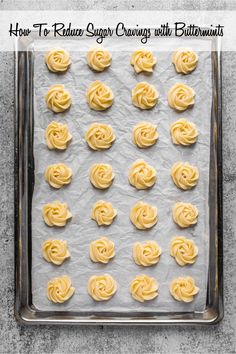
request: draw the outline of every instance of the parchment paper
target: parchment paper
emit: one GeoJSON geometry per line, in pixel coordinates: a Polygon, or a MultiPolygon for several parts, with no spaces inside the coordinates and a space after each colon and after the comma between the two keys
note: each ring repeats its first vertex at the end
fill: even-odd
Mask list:
{"type": "Polygon", "coordinates": [[[85,56],[88,49],[94,45],[95,41],[87,39],[76,41],[39,40],[35,42],[34,93],[34,138],[35,182],[32,211],[32,277],[33,303],[40,310],[115,311],[119,312],[172,311],[201,311],[205,308],[208,264],[209,230],[208,198],[209,178],[211,90],[211,68],[210,41],[203,40],[179,41],[175,39],[167,39],[173,42],[173,51],[180,46],[190,45],[199,55],[199,64],[192,74],[185,76],[177,74],[171,62],[171,53],[162,51],[166,42],[156,39],[149,41],[149,48],[154,52],[158,61],[153,74],[135,74],[133,68],[129,63],[132,50],[141,47],[133,38],[112,39],[105,41],[104,46],[112,52],[113,58],[111,67],[103,73],[95,73],[88,68],[85,56]],[[102,122],[112,125],[117,138],[111,149],[103,152],[94,152],[89,149],[84,138],[87,129],[92,122],[102,122]],[[110,273],[118,282],[118,292],[109,302],[94,302],[87,293],[87,281],[92,274],[110,273]],[[144,159],[156,169],[158,180],[151,190],[139,191],[129,185],[127,175],[129,166],[138,158],[144,159]],[[180,234],[195,240],[199,250],[199,255],[195,264],[181,268],[169,254],[171,238],[180,234]],[[113,106],[105,112],[95,112],[88,107],[85,96],[86,89],[91,82],[98,79],[102,81],[112,88],[115,98],[113,106]],[[173,184],[170,174],[171,166],[178,160],[187,161],[198,167],[200,174],[199,182],[196,188],[190,191],[181,191],[173,184]],[[196,123],[199,131],[199,140],[193,147],[180,147],[172,144],[169,129],[170,124],[182,116],[196,123]],[[157,206],[159,218],[157,225],[149,231],[138,231],[129,220],[130,209],[139,199],[157,206]],[[65,152],[49,151],[44,140],[45,129],[52,120],[67,123],[74,139],[65,152]],[[142,303],[135,301],[129,293],[129,284],[136,275],[142,273],[155,277],[159,284],[159,296],[153,301],[142,303]],[[196,91],[196,99],[194,107],[183,113],[176,113],[167,104],[167,93],[171,86],[178,82],[184,82],[196,91]],[[163,252],[160,261],[156,266],[144,268],[135,264],[132,258],[132,246],[136,241],[155,240],[161,247],[163,252]],[[131,90],[138,81],[147,81],[156,87],[160,96],[159,102],[155,108],[149,111],[141,111],[131,104],[131,90]],[[63,228],[50,228],[45,225],[42,216],[42,208],[44,204],[57,200],[67,203],[74,218],[63,228]],[[73,285],[76,289],[74,296],[68,302],[59,305],[51,303],[46,296],[47,283],[50,279],[65,274],[71,277],[73,285]],[[159,139],[156,145],[146,150],[139,149],[132,144],[131,139],[132,126],[145,119],[158,125],[159,139]],[[62,84],[70,91],[72,98],[72,105],[69,111],[61,114],[53,114],[46,106],[44,96],[49,86],[57,83],[62,84]],[[194,301],[187,304],[175,301],[169,293],[169,284],[174,277],[191,275],[200,289],[194,301]],[[42,242],[51,238],[66,239],[72,257],[60,266],[49,264],[42,257],[41,250],[42,242]],[[54,190],[44,181],[44,171],[48,164],[63,162],[73,169],[73,179],[70,185],[60,190],[54,190]],[[199,208],[199,220],[195,227],[182,230],[175,225],[172,219],[172,205],[178,201],[191,202],[199,208]],[[104,265],[92,262],[89,257],[89,242],[105,235],[114,240],[116,248],[116,256],[109,264],[104,265]],[[72,61],[71,69],[65,74],[50,73],[44,63],[44,55],[46,51],[58,46],[70,49],[72,61]],[[88,173],[89,167],[96,162],[103,162],[112,164],[115,174],[114,184],[106,191],[95,190],[90,183],[88,173]],[[99,199],[109,200],[118,211],[118,215],[111,227],[100,227],[90,218],[91,206],[99,199]]]}

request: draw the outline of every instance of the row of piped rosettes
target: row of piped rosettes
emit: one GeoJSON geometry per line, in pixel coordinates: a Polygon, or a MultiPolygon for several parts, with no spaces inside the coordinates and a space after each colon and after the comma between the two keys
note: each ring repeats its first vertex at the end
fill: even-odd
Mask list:
{"type": "MultiPolygon", "coordinates": [[[[115,98],[112,89],[104,83],[98,80],[96,80],[89,85],[86,92],[86,99],[90,108],[96,111],[104,111],[111,107],[115,98]]],[[[149,110],[153,108],[157,105],[159,98],[159,94],[156,88],[151,84],[145,81],[136,84],[136,86],[131,91],[131,96],[132,104],[141,110],[149,110]]],[[[182,83],[177,83],[172,86],[168,92],[168,103],[170,107],[179,112],[182,112],[193,106],[195,102],[195,91],[190,87],[182,83]]],[[[48,88],[45,98],[48,108],[55,113],[63,112],[69,109],[72,103],[71,93],[61,84],[56,84],[48,88]]]]}
{"type": "MultiPolygon", "coordinates": [[[[94,275],[89,278],[87,286],[88,294],[96,301],[109,301],[115,294],[118,287],[116,280],[110,275],[106,273],[102,275],[94,275]]],[[[153,300],[158,296],[158,290],[159,286],[155,278],[142,274],[138,274],[132,281],[129,288],[131,296],[137,301],[141,302],[153,300]]],[[[71,298],[75,291],[75,289],[72,285],[71,280],[67,275],[52,279],[48,283],[48,299],[55,303],[63,303],[71,298]]],[[[195,295],[198,293],[199,289],[195,284],[194,279],[188,276],[173,279],[169,287],[170,292],[174,299],[178,301],[182,301],[187,303],[193,301],[195,295]]]]}
{"type": "MultiPolygon", "coordinates": [[[[108,109],[112,105],[114,98],[112,90],[102,82],[94,81],[89,87],[86,93],[87,101],[91,109],[99,111],[108,109]]],[[[148,189],[156,182],[156,172],[154,168],[142,160],[136,160],[129,172],[129,183],[138,189],[148,189]]],[[[96,300],[108,300],[116,291],[116,283],[112,277],[106,274],[104,275],[91,277],[88,284],[88,293],[96,300]],[[95,290],[106,281],[113,290],[111,296],[104,295],[104,297],[95,294],[95,290]]],[[[153,227],[157,221],[157,208],[146,203],[139,202],[131,209],[130,218],[133,224],[139,229],[147,229],[153,227]]],[[[95,122],[85,136],[89,147],[99,150],[110,148],[115,139],[111,126],[99,126],[95,122]]],[[[191,264],[195,262],[197,255],[197,247],[192,241],[180,236],[175,238],[172,243],[171,254],[176,260],[179,265],[191,264]]],[[[195,93],[193,89],[183,84],[175,84],[168,93],[169,106],[180,112],[185,110],[194,104],[195,93]]],[[[159,95],[154,86],[142,81],[132,91],[132,101],[135,106],[141,109],[152,109],[158,102],[159,95]]],[[[174,183],[181,189],[192,189],[198,182],[198,171],[196,167],[179,162],[173,166],[171,173],[174,183]]],[[[158,286],[156,280],[145,275],[140,275],[135,278],[130,287],[131,294],[138,301],[150,300],[157,296],[158,286]],[[151,295],[140,297],[135,291],[139,294],[150,291],[151,295]],[[154,293],[150,290],[154,286],[154,293]]],[[[48,108],[57,113],[66,111],[72,103],[70,93],[61,85],[53,85],[49,90],[45,97],[48,108]]],[[[172,140],[174,144],[190,145],[196,142],[197,132],[195,125],[185,119],[181,119],[171,126],[172,140]]],[[[45,223],[50,226],[64,226],[72,216],[65,203],[55,202],[44,206],[43,213],[45,223]]],[[[71,139],[67,126],[53,121],[46,131],[46,140],[49,148],[65,149],[71,139]]],[[[134,128],[132,139],[139,148],[147,148],[155,144],[158,138],[156,127],[147,122],[141,122],[134,128]]],[[[193,297],[198,291],[192,278],[177,278],[171,283],[170,291],[174,298],[180,301],[192,301],[193,297]],[[179,284],[179,288],[186,286],[186,291],[189,291],[189,297],[176,295],[179,291],[173,290],[179,284]],[[189,287],[190,283],[194,284],[193,288],[189,287]]],[[[110,187],[114,178],[114,174],[110,165],[106,164],[94,164],[90,171],[90,180],[94,187],[104,189],[110,187]]],[[[72,296],[74,289],[68,276],[63,276],[64,285],[60,287],[60,278],[56,278],[48,283],[48,298],[55,302],[63,302],[72,296]],[[70,296],[66,296],[59,301],[49,294],[62,292],[64,286],[70,296]]],[[[59,188],[71,182],[72,172],[64,163],[47,167],[45,178],[52,187],[59,188]]],[[[98,201],[94,207],[91,216],[98,223],[110,225],[117,214],[109,202],[98,201]]],[[[71,62],[68,53],[61,51],[52,51],[46,55],[45,61],[49,69],[54,72],[67,70],[71,62]],[[63,67],[64,57],[68,65],[63,67]]],[[[156,61],[151,52],[143,51],[136,51],[132,56],[131,63],[134,67],[136,72],[147,71],[152,72],[156,61]],[[151,66],[147,63],[150,58],[154,59],[151,66]]],[[[101,64],[104,60],[103,53],[94,50],[89,52],[87,57],[89,66],[96,71],[101,71],[110,66],[101,64]],[[90,64],[96,62],[96,67],[90,64]],[[97,69],[100,61],[100,70],[97,69]]],[[[174,62],[177,72],[181,72],[180,68],[181,54],[177,51],[173,56],[174,62]]],[[[194,209],[195,207],[190,204],[183,206],[182,216],[186,214],[189,220],[189,205],[194,209]]],[[[133,253],[135,262],[145,266],[137,255],[133,253]]],[[[148,248],[148,257],[153,258],[147,245],[144,249],[145,257],[148,248]]],[[[181,58],[186,62],[192,58],[188,54],[181,58]]],[[[102,249],[103,254],[110,251],[108,246],[102,249]]],[[[68,258],[69,250],[64,250],[65,259],[68,258]]],[[[195,69],[196,65],[190,70],[185,70],[185,75],[195,69]]],[[[178,218],[173,211],[173,217],[177,224],[178,218]]],[[[90,257],[94,262],[95,256],[90,253],[90,257]]],[[[186,227],[191,226],[191,221],[186,223],[186,227]]],[[[153,241],[149,241],[153,245],[159,246],[153,241]]],[[[56,256],[56,247],[52,247],[56,256]]],[[[135,249],[140,252],[140,245],[135,249]]],[[[66,242],[61,241],[65,248],[66,242]]],[[[49,260],[45,255],[44,259],[49,260]]],[[[60,240],[51,240],[56,242],[60,240]]]]}
{"type": "MultiPolygon", "coordinates": [[[[135,161],[129,169],[128,176],[129,184],[139,190],[143,190],[151,188],[157,182],[157,174],[155,168],[143,160],[140,159],[135,161]]],[[[171,175],[173,181],[177,187],[183,190],[187,190],[191,189],[197,185],[199,176],[198,168],[188,163],[177,162],[172,166],[171,175]]],[[[110,188],[115,178],[115,173],[111,164],[97,163],[91,166],[89,173],[90,182],[95,188],[103,190],[110,188]]],[[[72,179],[72,170],[65,163],[60,163],[56,164],[50,165],[45,169],[45,179],[49,185],[57,189],[59,189],[66,185],[70,184],[72,179]]]]}
{"type": "MultiPolygon", "coordinates": [[[[94,275],[89,278],[87,286],[88,294],[96,301],[109,301],[115,294],[118,287],[116,280],[110,274],[104,274],[102,275],[94,275]]],[[[158,296],[158,290],[159,286],[155,278],[142,274],[138,274],[132,281],[129,288],[131,296],[137,301],[142,302],[153,300],[158,296]]],[[[195,295],[198,293],[199,289],[195,284],[194,279],[188,276],[173,279],[169,286],[169,290],[174,299],[178,301],[182,301],[187,303],[193,301],[195,295]]],[[[67,275],[52,279],[48,283],[48,299],[55,303],[63,303],[71,298],[75,291],[75,289],[72,285],[71,280],[67,275]]]]}
{"type": "MultiPolygon", "coordinates": [[[[96,151],[109,149],[113,144],[115,142],[116,136],[111,125],[100,123],[93,123],[89,126],[84,138],[91,149],[96,151]]],[[[181,118],[170,125],[170,131],[172,142],[177,145],[182,145],[186,146],[194,144],[197,140],[198,132],[195,124],[184,118],[181,118]]],[[[146,121],[141,121],[133,127],[131,140],[135,145],[141,149],[144,149],[153,146],[157,141],[159,137],[156,125],[146,121]]],[[[68,144],[73,136],[69,133],[67,125],[53,121],[48,126],[46,130],[46,142],[49,149],[55,149],[62,150],[66,149],[68,144]]]]}
{"type": "MultiPolygon", "coordinates": [[[[158,212],[156,207],[147,203],[139,200],[131,209],[130,214],[130,219],[134,226],[139,230],[146,230],[155,226],[158,221],[158,212]]],[[[57,201],[43,205],[43,219],[47,226],[54,227],[63,227],[72,217],[72,215],[68,208],[67,204],[57,201]]],[[[178,202],[172,207],[172,214],[174,222],[181,228],[187,228],[196,224],[198,219],[198,211],[197,207],[190,203],[178,202]]],[[[117,216],[118,212],[111,203],[103,200],[99,200],[93,204],[90,217],[96,222],[98,226],[108,226],[112,224],[117,216]]]]}
{"type": "MultiPolygon", "coordinates": [[[[174,65],[177,73],[188,74],[192,72],[196,68],[198,61],[198,56],[192,49],[188,48],[180,48],[174,52],[172,56],[172,62],[174,65]]],[[[66,72],[71,64],[71,60],[70,55],[65,49],[58,48],[48,52],[45,57],[45,61],[47,66],[50,71],[55,73],[60,72],[66,72]]],[[[146,72],[150,73],[154,71],[153,70],[157,62],[157,58],[153,55],[152,51],[147,50],[143,49],[140,49],[133,52],[131,56],[130,63],[133,66],[136,73],[146,72]]],[[[89,50],[86,57],[88,65],[91,69],[98,72],[102,72],[110,66],[112,62],[112,54],[107,50],[101,47],[93,48],[89,50]]]]}

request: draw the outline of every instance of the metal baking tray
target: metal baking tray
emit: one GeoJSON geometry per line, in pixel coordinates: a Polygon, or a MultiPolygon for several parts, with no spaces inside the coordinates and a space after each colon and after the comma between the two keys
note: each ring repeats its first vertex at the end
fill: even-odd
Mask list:
{"type": "Polygon", "coordinates": [[[204,312],[181,312],[175,313],[169,312],[134,313],[95,312],[91,313],[80,311],[40,311],[34,307],[32,300],[31,273],[32,260],[31,219],[31,208],[34,183],[34,164],[33,147],[34,125],[33,84],[33,74],[34,58],[33,49],[34,33],[28,39],[21,38],[16,41],[15,62],[15,315],[17,319],[26,324],[125,324],[142,325],[201,324],[215,324],[223,318],[223,238],[222,215],[222,128],[221,105],[221,61],[220,40],[212,37],[212,51],[211,55],[212,69],[212,90],[210,159],[209,190],[209,221],[210,231],[209,254],[209,265],[207,291],[206,306],[204,312]]]}

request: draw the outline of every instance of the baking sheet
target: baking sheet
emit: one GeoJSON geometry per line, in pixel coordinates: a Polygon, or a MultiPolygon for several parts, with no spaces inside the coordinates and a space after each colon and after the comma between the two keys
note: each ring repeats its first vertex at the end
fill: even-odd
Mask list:
{"type": "MultiPolygon", "coordinates": [[[[171,53],[158,50],[162,48],[158,39],[150,43],[150,47],[158,59],[153,75],[135,74],[129,63],[132,50],[140,46],[131,39],[114,39],[105,41],[104,46],[113,53],[113,61],[111,67],[103,73],[94,73],[87,66],[85,56],[87,50],[96,43],[92,40],[68,41],[58,44],[65,48],[69,47],[72,60],[71,68],[67,73],[58,75],[48,72],[43,59],[45,51],[58,46],[57,40],[35,41],[34,94],[34,138],[35,182],[32,207],[32,284],[33,304],[40,310],[67,310],[97,312],[109,311],[118,312],[164,312],[201,311],[205,309],[206,298],[208,263],[209,227],[208,200],[209,178],[211,97],[211,64],[210,41],[200,40],[187,41],[190,46],[199,53],[199,63],[195,72],[186,76],[178,75],[171,63],[171,53]],[[87,128],[92,122],[102,122],[112,125],[117,138],[111,149],[103,152],[94,152],[89,149],[84,139],[87,128]],[[129,185],[127,175],[129,166],[138,158],[142,158],[156,168],[158,180],[151,190],[139,191],[129,185]],[[116,99],[110,110],[103,112],[94,112],[87,106],[85,95],[86,87],[97,78],[112,88],[116,99]],[[194,239],[199,249],[199,255],[195,265],[180,268],[169,254],[170,242],[173,236],[181,235],[194,239]],[[87,293],[87,281],[92,274],[110,273],[118,282],[118,292],[109,302],[95,302],[87,293]],[[170,124],[182,116],[196,122],[199,132],[199,139],[195,146],[185,148],[172,145],[169,130],[170,124]],[[190,191],[181,191],[173,183],[170,176],[171,166],[178,160],[187,161],[199,167],[200,177],[197,187],[190,191]],[[129,292],[129,283],[140,272],[155,277],[159,284],[159,296],[151,302],[141,303],[134,301],[129,292]],[[157,206],[159,218],[157,225],[149,231],[138,231],[129,220],[130,209],[139,199],[157,206]],[[176,113],[167,104],[167,93],[170,87],[177,82],[183,82],[194,88],[196,95],[195,106],[183,113],[176,113]],[[45,128],[53,120],[67,123],[73,139],[67,150],[63,152],[49,151],[44,140],[45,128]],[[132,258],[132,246],[136,241],[155,240],[161,247],[163,252],[159,263],[155,267],[146,268],[136,265],[132,258]],[[131,90],[137,82],[146,80],[158,89],[160,97],[158,105],[152,111],[140,111],[131,104],[131,90]],[[45,225],[41,215],[43,204],[56,200],[67,202],[73,217],[65,228],[50,228],[45,225]],[[50,279],[63,274],[69,275],[76,290],[75,294],[68,302],[59,305],[51,303],[46,296],[47,283],[50,279]],[[72,258],[59,267],[45,262],[41,254],[41,244],[48,238],[67,239],[72,258]],[[45,103],[44,96],[49,86],[56,83],[64,84],[72,95],[72,105],[69,111],[61,114],[55,114],[49,111],[45,103]],[[158,125],[159,142],[148,150],[140,150],[131,143],[132,126],[142,120],[147,120],[158,125]],[[188,275],[193,276],[200,291],[193,302],[188,304],[175,301],[169,293],[169,284],[174,277],[188,275]],[[70,185],[58,191],[50,188],[44,180],[44,171],[48,164],[63,162],[73,169],[73,180],[70,185]],[[184,230],[178,228],[172,220],[172,205],[179,201],[190,202],[198,206],[199,212],[198,224],[194,227],[184,230]],[[106,191],[100,191],[93,188],[89,181],[88,172],[90,166],[96,162],[111,163],[116,175],[113,185],[106,191]],[[112,239],[116,247],[116,257],[106,265],[91,262],[89,256],[89,242],[105,235],[112,239]],[[118,211],[118,215],[113,224],[107,228],[98,226],[90,217],[91,207],[99,199],[109,200],[118,211]],[[204,48],[208,45],[208,51],[198,51],[204,48]]],[[[172,39],[167,39],[173,41],[173,50],[185,44],[172,39]]]]}

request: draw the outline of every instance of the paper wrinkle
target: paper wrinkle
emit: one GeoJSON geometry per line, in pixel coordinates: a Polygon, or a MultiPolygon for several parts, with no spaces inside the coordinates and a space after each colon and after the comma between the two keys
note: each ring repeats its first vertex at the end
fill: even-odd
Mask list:
{"type": "MultiPolygon", "coordinates": [[[[111,50],[113,57],[111,68],[101,73],[94,73],[86,64],[86,52],[71,52],[72,65],[67,73],[61,74],[50,73],[44,62],[45,50],[55,48],[53,40],[38,41],[34,43],[35,54],[34,79],[34,140],[35,182],[32,209],[32,281],[33,303],[39,310],[68,310],[79,311],[144,312],[148,311],[157,312],[203,311],[205,307],[208,266],[209,229],[208,197],[209,179],[211,97],[211,57],[209,40],[209,51],[198,52],[202,40],[193,40],[190,46],[199,53],[199,62],[196,70],[188,76],[177,74],[171,61],[171,52],[160,52],[157,39],[152,49],[157,59],[157,64],[152,75],[136,74],[130,63],[129,43],[132,39],[107,41],[106,49],[111,50]],[[112,88],[115,98],[113,106],[105,112],[96,112],[90,109],[86,101],[85,93],[88,85],[95,80],[100,80],[112,88]],[[87,294],[87,283],[90,275],[108,273],[118,282],[118,291],[109,302],[96,302],[87,294]],[[157,170],[157,183],[149,190],[137,190],[128,183],[128,169],[135,160],[139,158],[143,159],[157,170]],[[95,122],[110,124],[116,136],[116,141],[110,149],[102,152],[89,149],[84,137],[89,125],[95,122]],[[170,255],[171,238],[178,235],[188,237],[194,240],[200,251],[195,265],[180,267],[170,255]],[[198,142],[192,148],[172,145],[170,134],[170,124],[182,117],[189,119],[195,123],[199,132],[198,142]],[[199,168],[200,178],[197,187],[189,191],[181,191],[173,183],[170,174],[171,167],[177,161],[187,161],[199,168]],[[171,86],[179,81],[192,87],[196,93],[195,107],[182,113],[175,112],[167,104],[167,93],[171,86]],[[141,303],[133,300],[129,292],[130,283],[135,276],[143,273],[154,277],[159,285],[159,296],[151,302],[141,303]],[[130,209],[139,199],[157,207],[159,220],[155,227],[147,231],[137,230],[129,219],[130,209]],[[42,208],[44,204],[56,200],[66,202],[73,216],[71,221],[64,228],[49,228],[44,222],[42,216],[42,208]],[[66,151],[48,150],[45,141],[45,129],[52,120],[68,124],[73,139],[66,151]],[[148,111],[142,111],[131,104],[131,90],[139,81],[146,81],[154,85],[158,90],[160,99],[155,108],[148,111]],[[135,264],[132,257],[132,247],[135,242],[142,242],[153,239],[161,246],[162,252],[159,263],[151,267],[142,267],[135,264]],[[71,277],[72,285],[76,288],[74,296],[67,302],[59,305],[50,302],[46,296],[47,283],[50,279],[65,274],[71,277]],[[72,105],[68,112],[55,114],[48,109],[44,99],[45,94],[49,86],[56,83],[64,84],[72,95],[72,105]],[[169,284],[174,277],[191,275],[200,289],[194,301],[187,304],[175,301],[169,293],[169,284]],[[48,263],[42,258],[41,246],[44,241],[51,238],[67,240],[71,258],[59,266],[48,263]],[[157,125],[159,136],[157,144],[147,149],[140,149],[132,143],[131,138],[133,126],[144,119],[157,125]],[[199,218],[196,226],[182,230],[172,221],[172,205],[180,201],[193,203],[199,210],[199,218]],[[63,162],[73,169],[72,183],[56,191],[48,185],[44,179],[45,168],[50,164],[63,162]],[[89,257],[89,243],[105,235],[115,242],[116,257],[106,265],[92,262],[89,257]],[[97,190],[90,184],[88,171],[92,163],[109,163],[113,166],[115,177],[113,184],[108,190],[97,190]],[[112,225],[107,227],[98,227],[95,221],[90,218],[92,205],[99,199],[111,202],[118,212],[117,216],[112,225]]],[[[94,41],[86,39],[87,48],[94,46],[94,41]]]]}

